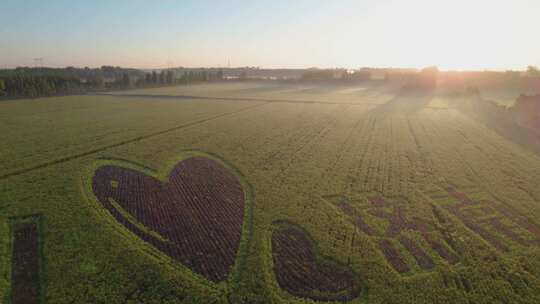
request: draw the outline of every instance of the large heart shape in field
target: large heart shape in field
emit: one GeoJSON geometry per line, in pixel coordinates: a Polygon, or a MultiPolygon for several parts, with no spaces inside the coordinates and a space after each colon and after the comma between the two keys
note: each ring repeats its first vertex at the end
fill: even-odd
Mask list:
{"type": "Polygon", "coordinates": [[[221,281],[226,278],[234,263],[241,239],[244,214],[244,192],[238,178],[217,161],[204,157],[196,156],[184,160],[177,164],[171,172],[167,183],[136,170],[110,165],[104,165],[96,170],[92,180],[93,191],[98,201],[123,225],[142,239],[194,271],[215,282],[221,281]]]}

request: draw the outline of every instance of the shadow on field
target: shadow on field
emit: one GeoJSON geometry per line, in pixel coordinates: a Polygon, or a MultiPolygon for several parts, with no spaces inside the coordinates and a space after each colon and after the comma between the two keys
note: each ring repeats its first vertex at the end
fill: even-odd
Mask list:
{"type": "Polygon", "coordinates": [[[540,111],[538,110],[540,102],[540,96],[522,96],[516,99],[515,105],[511,107],[507,107],[500,105],[493,101],[477,96],[473,96],[460,100],[454,103],[457,110],[472,120],[485,126],[504,138],[530,150],[540,155],[540,111]]]}

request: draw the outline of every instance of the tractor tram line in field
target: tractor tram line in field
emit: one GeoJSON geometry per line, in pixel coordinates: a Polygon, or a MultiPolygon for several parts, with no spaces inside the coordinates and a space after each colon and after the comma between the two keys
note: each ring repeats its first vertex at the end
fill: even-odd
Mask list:
{"type": "MultiPolygon", "coordinates": [[[[329,101],[298,99],[263,98],[257,97],[222,97],[210,96],[188,95],[170,95],[148,94],[121,94],[101,93],[94,96],[124,97],[125,98],[150,98],[169,99],[192,100],[204,100],[227,101],[253,101],[273,103],[282,103],[305,104],[339,105],[364,106],[381,106],[389,102],[386,99],[381,102],[363,102],[337,101],[335,102],[329,101]]],[[[424,105],[422,108],[437,110],[447,110],[449,109],[435,106],[424,105]]]]}
{"type": "Polygon", "coordinates": [[[29,167],[17,170],[0,175],[0,181],[11,177],[21,175],[33,171],[45,168],[77,159],[84,157],[110,149],[122,146],[128,144],[144,140],[192,126],[204,123],[224,117],[236,114],[266,105],[268,103],[259,103],[259,104],[247,106],[235,111],[223,113],[209,117],[179,125],[174,127],[129,139],[87,151],[64,157],[54,160],[29,167]]]}
{"type": "MultiPolygon", "coordinates": [[[[380,102],[369,102],[363,101],[359,102],[343,101],[327,101],[303,99],[270,98],[252,97],[220,97],[214,96],[192,95],[172,95],[150,94],[122,94],[104,93],[94,94],[94,96],[125,97],[123,98],[149,98],[168,99],[191,100],[203,100],[226,101],[253,101],[273,103],[282,103],[305,104],[315,104],[330,105],[334,104],[339,105],[364,106],[383,106],[393,99],[389,97],[380,102]]],[[[421,108],[437,110],[450,110],[447,108],[443,108],[435,106],[423,105],[421,108]]],[[[358,99],[358,97],[353,97],[350,99],[358,99]]],[[[89,96],[93,96],[90,93],[89,96]]]]}
{"type": "MultiPolygon", "coordinates": [[[[333,123],[338,119],[339,115],[333,113],[335,117],[325,117],[320,124],[313,128],[310,128],[310,132],[298,140],[296,141],[300,143],[298,147],[291,153],[287,159],[286,165],[282,168],[276,176],[275,179],[281,179],[285,178],[286,173],[297,160],[298,156],[297,155],[309,145],[316,141],[318,139],[323,136],[322,133],[333,123]]],[[[343,107],[345,108],[336,109],[335,112],[343,112],[349,107],[343,107]]]]}
{"type": "Polygon", "coordinates": [[[365,113],[360,118],[359,117],[351,128],[348,134],[339,146],[338,152],[336,155],[335,159],[331,161],[330,165],[325,169],[323,173],[321,173],[321,182],[323,177],[332,174],[337,164],[341,162],[345,154],[346,148],[352,146],[348,143],[353,140],[353,136],[358,130],[358,128],[365,118],[365,113]]]}
{"type": "Polygon", "coordinates": [[[162,95],[128,94],[97,94],[108,96],[121,97],[150,98],[180,99],[191,100],[197,99],[204,100],[229,101],[254,101],[276,103],[284,103],[307,104],[337,104],[341,105],[345,104],[350,105],[380,105],[380,103],[367,103],[363,102],[359,103],[349,102],[333,102],[310,100],[281,99],[273,99],[253,97],[254,98],[246,97],[225,97],[205,96],[183,95],[162,95]]]}

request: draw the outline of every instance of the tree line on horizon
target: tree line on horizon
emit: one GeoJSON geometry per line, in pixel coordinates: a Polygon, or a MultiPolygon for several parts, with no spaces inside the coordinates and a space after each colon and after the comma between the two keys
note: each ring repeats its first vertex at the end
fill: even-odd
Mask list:
{"type": "Polygon", "coordinates": [[[223,70],[211,71],[185,71],[181,74],[170,69],[159,71],[145,72],[134,69],[125,69],[118,67],[104,66],[97,69],[91,69],[87,68],[81,69],[69,67],[64,69],[44,68],[19,68],[11,70],[0,70],[0,98],[30,98],[50,96],[78,94],[95,91],[161,86],[223,80],[223,70]]]}
{"type": "Polygon", "coordinates": [[[315,68],[294,70],[297,76],[292,78],[291,70],[284,69],[272,70],[245,68],[226,69],[227,77],[222,68],[177,68],[146,72],[142,70],[109,66],[103,66],[99,68],[41,68],[19,67],[15,69],[0,70],[0,98],[18,98],[78,94],[86,92],[186,84],[201,82],[216,81],[232,78],[239,80],[264,79],[336,82],[353,82],[373,80],[400,82],[404,83],[404,89],[411,90],[419,90],[434,89],[440,81],[447,87],[458,91],[464,88],[508,87],[516,87],[535,88],[540,92],[540,71],[534,66],[529,66],[526,71],[466,71],[462,72],[440,71],[435,67],[429,67],[421,70],[392,68],[363,68],[354,70],[340,69],[319,69],[315,68]]]}
{"type": "Polygon", "coordinates": [[[84,92],[84,88],[81,84],[79,79],[67,76],[30,76],[16,75],[0,78],[0,96],[7,97],[34,97],[58,95],[62,95],[75,94],[84,92]]]}
{"type": "MultiPolygon", "coordinates": [[[[159,73],[153,71],[149,73],[145,73],[144,79],[138,79],[135,83],[136,86],[154,85],[160,85],[185,84],[193,82],[200,82],[222,80],[224,79],[224,75],[221,69],[215,72],[213,72],[204,70],[200,71],[187,71],[178,76],[176,74],[173,70],[164,70],[159,73]]],[[[124,75],[124,77],[129,77],[129,75],[124,75]]],[[[125,82],[130,81],[125,79],[124,83],[125,82]]]]}

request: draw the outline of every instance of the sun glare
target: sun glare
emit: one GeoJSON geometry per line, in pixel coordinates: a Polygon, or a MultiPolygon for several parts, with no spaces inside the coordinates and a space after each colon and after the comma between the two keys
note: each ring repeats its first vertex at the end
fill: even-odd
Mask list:
{"type": "Polygon", "coordinates": [[[508,1],[467,1],[463,0],[451,1],[432,1],[414,0],[412,1],[391,1],[377,7],[372,12],[366,13],[364,17],[352,18],[342,22],[340,28],[347,27],[355,30],[346,32],[347,37],[354,41],[355,54],[350,54],[369,62],[377,62],[379,66],[400,66],[419,67],[436,65],[443,69],[462,70],[474,69],[521,69],[531,64],[530,59],[534,57],[533,52],[538,51],[539,46],[530,35],[535,19],[533,7],[539,4],[519,1],[510,5],[508,1]]]}

